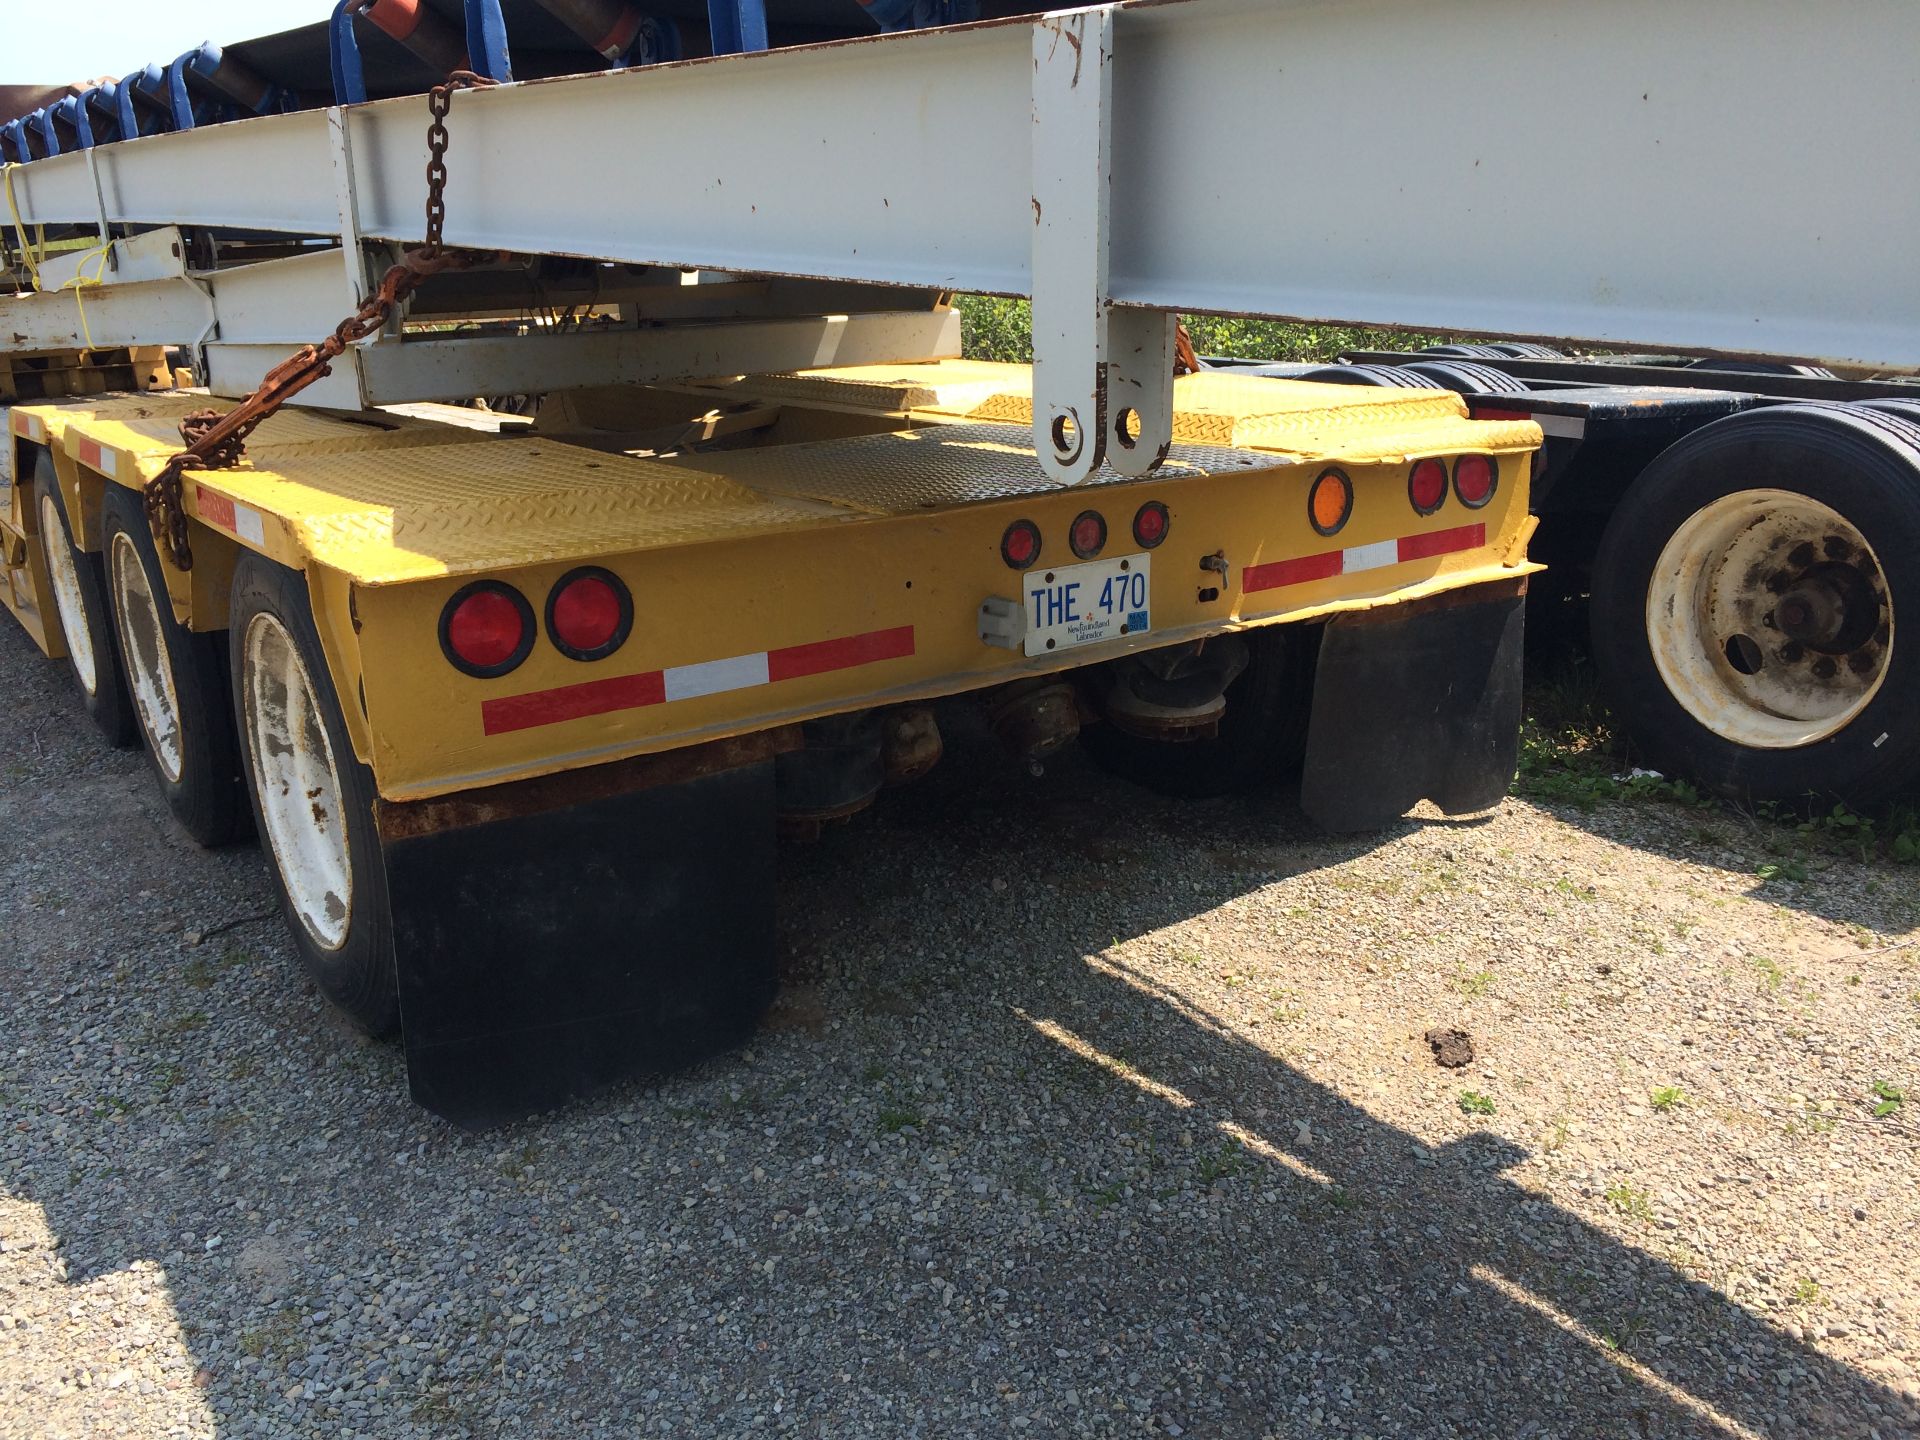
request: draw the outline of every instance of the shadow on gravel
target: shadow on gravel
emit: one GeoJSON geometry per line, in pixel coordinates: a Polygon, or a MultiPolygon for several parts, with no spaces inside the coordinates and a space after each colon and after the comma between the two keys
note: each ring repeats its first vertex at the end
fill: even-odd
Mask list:
{"type": "Polygon", "coordinates": [[[1653,799],[1616,800],[1585,807],[1523,794],[1521,798],[1566,824],[1608,841],[1684,864],[1703,866],[1733,876],[1746,886],[1749,899],[1841,924],[1860,926],[1890,940],[1920,926],[1920,867],[1906,865],[1893,870],[1893,883],[1875,878],[1836,841],[1810,845],[1802,840],[1792,819],[1763,819],[1722,804],[1686,805],[1653,799]]]}
{"type": "Polygon", "coordinates": [[[0,1188],[43,1212],[51,1246],[15,1229],[3,1262],[0,1388],[25,1426],[62,1405],[93,1433],[157,1433],[146,1387],[199,1405],[194,1434],[741,1434],[758,1424],[816,1435],[1004,1435],[1015,1430],[1257,1436],[1653,1437],[1750,1432],[1841,1440],[1904,1413],[1897,1396],[1506,1178],[1518,1152],[1489,1136],[1427,1152],[1409,1136],[1101,955],[1111,941],[1180,922],[1284,874],[1341,863],[1379,842],[1330,841],[1242,806],[1179,807],[1145,799],[1068,759],[1038,787],[976,751],[819,846],[785,855],[789,946],[818,979],[815,1007],[737,1056],[489,1136],[465,1137],[409,1106],[397,1051],[351,1040],[298,981],[272,927],[191,948],[174,931],[255,910],[266,879],[254,851],[185,854],[164,840],[137,760],[98,753],[57,680],[10,638],[0,650],[6,750],[56,757],[0,780],[0,901],[7,938],[0,1188]],[[136,1265],[173,1309],[188,1351],[178,1365],[95,1289],[136,1265]],[[87,1395],[45,1354],[94,1346],[87,1395]],[[34,798],[84,776],[83,813],[34,798]]]}

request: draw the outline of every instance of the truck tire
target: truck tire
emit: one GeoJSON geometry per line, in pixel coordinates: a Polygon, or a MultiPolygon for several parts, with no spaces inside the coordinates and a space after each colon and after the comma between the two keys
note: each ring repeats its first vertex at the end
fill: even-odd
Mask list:
{"type": "Polygon", "coordinates": [[[311,612],[305,582],[299,574],[249,552],[236,566],[232,588],[230,646],[236,725],[257,829],[273,865],[280,901],[304,968],[324,995],[363,1028],[376,1036],[393,1032],[399,1020],[391,915],[374,821],[375,787],[371,773],[354,754],[311,612]]]}
{"type": "Polygon", "coordinates": [[[1406,367],[1385,364],[1327,364],[1306,371],[1293,378],[1308,382],[1346,384],[1393,388],[1445,389],[1437,380],[1406,367]]]}
{"type": "Polygon", "coordinates": [[[1503,372],[1471,360],[1445,359],[1416,361],[1401,367],[1405,371],[1424,376],[1440,387],[1471,395],[1528,393],[1529,385],[1503,372]]]}
{"type": "Polygon", "coordinates": [[[1256,790],[1277,783],[1296,770],[1304,757],[1320,626],[1286,625],[1245,632],[1249,663],[1226,689],[1226,709],[1213,739],[1178,741],[1145,739],[1104,722],[1086,727],[1079,734],[1082,747],[1101,769],[1155,792],[1177,799],[1206,799],[1256,790]]]}
{"type": "Polygon", "coordinates": [[[138,493],[116,485],[109,487],[103,507],[105,571],[122,668],[151,768],[176,819],[193,839],[207,848],[226,843],[245,831],[247,803],[233,722],[223,636],[192,631],[175,619],[151,529],[138,493]]]}
{"type": "Polygon", "coordinates": [[[100,557],[80,550],[75,543],[50,453],[40,449],[35,457],[32,490],[44,561],[53,592],[54,607],[67,648],[70,667],[88,713],[110,745],[127,749],[138,743],[139,734],[112,629],[100,557]]]}
{"type": "Polygon", "coordinates": [[[1920,427],[1893,415],[1834,407],[1784,405],[1720,419],[1671,446],[1636,480],[1614,512],[1595,559],[1590,640],[1605,694],[1653,765],[1735,798],[1758,801],[1875,803],[1920,779],[1920,635],[1920,509],[1920,427]]]}

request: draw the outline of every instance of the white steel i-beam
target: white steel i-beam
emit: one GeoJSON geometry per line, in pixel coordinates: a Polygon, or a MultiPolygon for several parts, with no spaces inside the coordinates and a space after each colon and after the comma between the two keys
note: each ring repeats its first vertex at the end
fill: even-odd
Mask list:
{"type": "MultiPolygon", "coordinates": [[[[1920,5],[1904,0],[1584,0],[1579,6],[1503,0],[1157,0],[1033,18],[514,85],[457,95],[452,106],[447,242],[477,248],[1035,296],[1042,392],[1036,412],[1043,456],[1069,474],[1103,446],[1115,460],[1112,387],[1125,377],[1149,453],[1161,387],[1118,362],[1119,350],[1161,369],[1163,323],[1123,320],[1119,344],[1112,307],[1223,312],[1740,354],[1780,354],[1890,369],[1920,369],[1920,275],[1907,251],[1920,226],[1920,181],[1871,138],[1920,133],[1920,5]],[[1085,417],[1078,456],[1049,433],[1067,410],[1085,417]],[[671,136],[670,145],[619,145],[632,135],[671,136]]],[[[338,236],[346,192],[361,236],[405,242],[422,234],[426,105],[415,97],[353,108],[330,143],[328,111],[268,117],[103,147],[19,168],[13,189],[27,223],[220,226],[338,236]]]]}

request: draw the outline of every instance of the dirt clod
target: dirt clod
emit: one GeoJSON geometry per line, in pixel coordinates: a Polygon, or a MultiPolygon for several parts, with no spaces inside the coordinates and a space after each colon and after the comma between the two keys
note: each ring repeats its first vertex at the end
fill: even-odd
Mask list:
{"type": "Polygon", "coordinates": [[[1471,1038],[1466,1032],[1454,1028],[1440,1029],[1429,1029],[1423,1037],[1434,1053],[1435,1063],[1444,1068],[1461,1068],[1473,1062],[1475,1053],[1471,1038]]]}

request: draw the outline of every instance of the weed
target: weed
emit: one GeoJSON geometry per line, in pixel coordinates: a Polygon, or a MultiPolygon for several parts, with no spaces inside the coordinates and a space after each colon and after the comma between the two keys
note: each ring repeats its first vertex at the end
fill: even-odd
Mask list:
{"type": "Polygon", "coordinates": [[[909,1127],[918,1129],[923,1123],[922,1115],[910,1109],[888,1107],[881,1110],[878,1117],[879,1128],[883,1133],[896,1134],[909,1127]]]}
{"type": "Polygon", "coordinates": [[[156,1074],[154,1082],[156,1090],[163,1096],[185,1082],[187,1075],[185,1067],[177,1062],[168,1062],[160,1067],[156,1074]]]}
{"type": "Polygon", "coordinates": [[[1798,858],[1788,857],[1775,862],[1762,863],[1756,870],[1757,877],[1764,883],[1771,883],[1777,880],[1796,883],[1806,882],[1811,876],[1806,865],[1798,858]]]}
{"type": "Polygon", "coordinates": [[[499,1171],[503,1177],[514,1180],[523,1178],[541,1155],[541,1146],[529,1140],[516,1151],[504,1152],[499,1161],[499,1171]]]}
{"type": "Polygon", "coordinates": [[[1871,1113],[1877,1118],[1897,1114],[1905,1104],[1904,1089],[1883,1080],[1875,1080],[1871,1086],[1872,1094],[1877,1098],[1871,1113]]]}
{"type": "Polygon", "coordinates": [[[1806,1306],[1816,1305],[1823,1300],[1823,1292],[1818,1282],[1811,1277],[1803,1276],[1795,1283],[1790,1297],[1794,1304],[1806,1306]]]}
{"type": "Polygon", "coordinates": [[[259,1072],[260,1064],[256,1056],[249,1054],[242,1054],[234,1060],[228,1071],[228,1078],[235,1081],[242,1081],[251,1078],[259,1072]]]}
{"type": "Polygon", "coordinates": [[[1218,1149],[1202,1152],[1196,1157],[1195,1166],[1196,1175],[1203,1186],[1210,1186],[1219,1180],[1229,1178],[1239,1173],[1244,1167],[1245,1160],[1243,1147],[1236,1141],[1230,1139],[1222,1142],[1218,1149]]]}
{"type": "Polygon", "coordinates": [[[1748,963],[1763,976],[1767,989],[1777,991],[1782,984],[1783,974],[1777,962],[1768,957],[1760,956],[1749,956],[1748,963]]]}
{"type": "Polygon", "coordinates": [[[192,957],[181,968],[181,979],[191,988],[203,990],[212,988],[222,973],[253,963],[259,957],[241,947],[230,946],[216,959],[199,956],[192,957]]]}
{"type": "Polygon", "coordinates": [[[1600,1337],[1608,1349],[1618,1352],[1626,1352],[1646,1329],[1649,1322],[1643,1317],[1636,1315],[1628,1317],[1617,1325],[1600,1327],[1600,1337]]]}
{"type": "Polygon", "coordinates": [[[1464,1114],[1487,1116],[1496,1114],[1496,1106],[1493,1100],[1480,1092],[1464,1089],[1460,1094],[1457,1102],[1460,1109],[1464,1114]]]}
{"type": "Polygon", "coordinates": [[[1092,1204],[1096,1210],[1104,1210],[1118,1204],[1123,1197],[1126,1186],[1124,1181],[1116,1180],[1105,1186],[1097,1188],[1083,1187],[1082,1193],[1092,1204]]]}
{"type": "Polygon", "coordinates": [[[1476,999],[1488,993],[1495,977],[1491,970],[1483,969],[1470,975],[1463,971],[1457,974],[1452,982],[1455,988],[1465,995],[1476,999]]]}
{"type": "Polygon", "coordinates": [[[183,1014],[164,1021],[154,1022],[149,1028],[149,1037],[156,1039],[182,1036],[208,1025],[207,1014],[195,1011],[183,1014]]]}
{"type": "Polygon", "coordinates": [[[1655,1088],[1651,1093],[1650,1100],[1653,1108],[1660,1112],[1668,1112],[1685,1104],[1688,1098],[1681,1087],[1672,1085],[1655,1088]]]}
{"type": "Polygon", "coordinates": [[[1606,1189],[1605,1199],[1618,1210],[1627,1215],[1645,1222],[1651,1222],[1653,1218],[1648,1195],[1625,1181],[1606,1189]]]}
{"type": "Polygon", "coordinates": [[[878,1062],[870,1062],[865,1068],[863,1075],[864,1081],[869,1084],[876,1083],[884,1079],[887,1075],[886,1067],[878,1062]]]}
{"type": "Polygon", "coordinates": [[[244,1331],[240,1335],[237,1342],[242,1353],[252,1358],[285,1358],[299,1347],[300,1333],[299,1311],[289,1308],[278,1311],[262,1326],[244,1331]]]}

